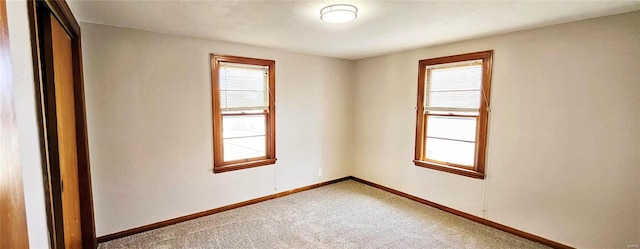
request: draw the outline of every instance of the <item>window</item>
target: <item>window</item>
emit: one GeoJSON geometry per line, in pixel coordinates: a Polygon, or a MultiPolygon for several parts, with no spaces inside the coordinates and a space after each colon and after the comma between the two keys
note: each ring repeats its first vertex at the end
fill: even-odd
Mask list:
{"type": "Polygon", "coordinates": [[[476,178],[484,178],[485,159],[492,61],[492,51],[481,52],[429,59],[419,61],[418,95],[415,154],[415,165],[428,168],[476,178]]]}
{"type": "Polygon", "coordinates": [[[275,155],[275,61],[231,56],[211,55],[212,79],[213,122],[214,158],[214,172],[218,173],[223,172],[267,165],[274,164],[276,160],[275,155]]]}

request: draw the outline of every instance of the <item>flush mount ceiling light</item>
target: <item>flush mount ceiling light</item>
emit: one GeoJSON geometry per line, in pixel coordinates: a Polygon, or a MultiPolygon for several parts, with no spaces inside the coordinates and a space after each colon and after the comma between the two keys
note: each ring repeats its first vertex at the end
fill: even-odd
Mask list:
{"type": "Polygon", "coordinates": [[[321,20],[331,23],[343,23],[351,21],[356,19],[358,10],[355,6],[346,4],[337,4],[331,5],[325,7],[320,10],[321,20]]]}

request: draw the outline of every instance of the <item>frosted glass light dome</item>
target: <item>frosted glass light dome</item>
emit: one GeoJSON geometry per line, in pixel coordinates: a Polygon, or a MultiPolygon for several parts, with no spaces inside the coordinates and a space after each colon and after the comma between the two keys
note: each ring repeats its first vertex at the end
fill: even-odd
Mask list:
{"type": "Polygon", "coordinates": [[[321,16],[321,20],[331,23],[343,23],[351,21],[356,19],[358,10],[355,6],[346,4],[336,4],[334,5],[330,5],[325,7],[320,10],[321,16]]]}

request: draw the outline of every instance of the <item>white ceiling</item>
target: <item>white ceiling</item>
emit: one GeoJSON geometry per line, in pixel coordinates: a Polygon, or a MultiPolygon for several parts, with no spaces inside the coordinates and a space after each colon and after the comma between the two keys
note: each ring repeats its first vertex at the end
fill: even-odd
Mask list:
{"type": "Polygon", "coordinates": [[[357,59],[420,47],[527,29],[632,11],[640,9],[640,1],[448,1],[363,1],[349,0],[338,3],[351,3],[359,8],[358,17],[355,21],[343,24],[323,23],[319,17],[319,10],[326,5],[339,2],[314,1],[86,1],[70,0],[69,5],[80,22],[85,22],[233,42],[317,55],[349,59],[357,59]]]}

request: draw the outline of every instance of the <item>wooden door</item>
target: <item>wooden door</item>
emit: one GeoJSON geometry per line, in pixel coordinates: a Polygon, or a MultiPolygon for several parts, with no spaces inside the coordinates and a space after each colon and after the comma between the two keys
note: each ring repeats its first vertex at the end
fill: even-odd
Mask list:
{"type": "Polygon", "coordinates": [[[35,70],[36,87],[39,91],[39,102],[41,106],[41,114],[43,146],[45,164],[45,191],[51,247],[55,249],[96,248],[96,242],[91,185],[89,155],[86,121],[82,67],[82,56],[80,28],[65,0],[32,0],[28,2],[32,36],[34,63],[39,70],[35,70]]]}
{"type": "Polygon", "coordinates": [[[64,233],[65,248],[82,248],[81,224],[79,199],[77,141],[76,129],[74,87],[71,37],[67,33],[58,21],[52,16],[50,16],[50,21],[51,40],[53,56],[54,81],[58,146],[60,173],[60,183],[62,195],[62,210],[64,233]]]}
{"type": "Polygon", "coordinates": [[[6,11],[6,4],[5,0],[0,0],[0,248],[28,248],[28,240],[22,178],[21,169],[19,161],[18,138],[18,133],[14,103],[11,60],[6,11]]]}

